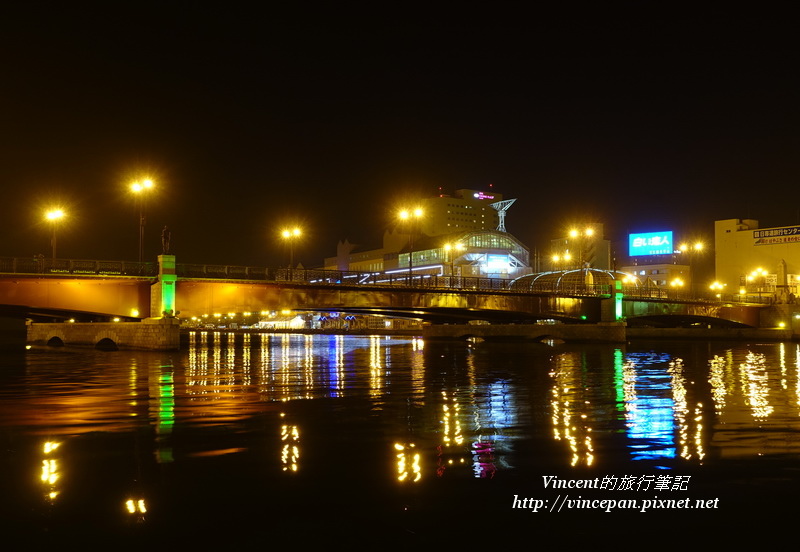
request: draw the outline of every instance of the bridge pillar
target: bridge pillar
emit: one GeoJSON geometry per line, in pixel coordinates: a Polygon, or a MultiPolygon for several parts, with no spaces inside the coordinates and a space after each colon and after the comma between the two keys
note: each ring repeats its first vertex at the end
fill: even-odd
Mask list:
{"type": "Polygon", "coordinates": [[[159,270],[158,281],[151,286],[151,294],[150,317],[156,318],[165,317],[173,317],[177,315],[176,306],[176,282],[177,280],[175,255],[158,255],[159,270]]]}
{"type": "Polygon", "coordinates": [[[617,322],[623,317],[622,304],[623,296],[622,287],[622,283],[619,279],[612,282],[610,297],[608,298],[601,299],[601,322],[617,322]]]}

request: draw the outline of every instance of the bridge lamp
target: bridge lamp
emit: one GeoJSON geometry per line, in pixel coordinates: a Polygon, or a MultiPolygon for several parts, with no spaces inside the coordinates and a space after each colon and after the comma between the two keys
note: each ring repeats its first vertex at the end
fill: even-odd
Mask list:
{"type": "Polygon", "coordinates": [[[149,178],[146,178],[140,181],[133,182],[130,186],[131,191],[136,195],[139,205],[139,245],[138,258],[139,262],[143,262],[143,248],[144,238],[145,216],[145,201],[147,194],[151,191],[154,186],[153,180],[149,178]]]}
{"type": "Polygon", "coordinates": [[[398,217],[402,223],[407,223],[409,226],[409,274],[411,273],[413,265],[414,239],[414,232],[413,223],[422,219],[424,215],[423,209],[419,207],[416,207],[412,209],[401,209],[398,213],[398,217]]]}
{"type": "Polygon", "coordinates": [[[57,228],[59,221],[66,216],[63,210],[59,208],[55,208],[50,210],[45,213],[45,218],[51,223],[52,227],[51,248],[52,246],[52,257],[55,261],[56,257],[56,243],[56,234],[57,228]]]}
{"type": "Polygon", "coordinates": [[[294,264],[294,260],[293,253],[294,243],[302,234],[301,228],[295,227],[294,228],[282,230],[281,237],[288,242],[290,251],[290,259],[289,268],[293,268],[294,264]]]}

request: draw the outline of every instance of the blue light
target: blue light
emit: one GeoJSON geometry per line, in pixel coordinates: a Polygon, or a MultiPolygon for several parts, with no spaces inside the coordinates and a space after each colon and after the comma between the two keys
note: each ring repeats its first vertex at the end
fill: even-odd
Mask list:
{"type": "Polygon", "coordinates": [[[662,255],[674,253],[673,242],[673,231],[661,231],[657,232],[629,234],[629,256],[636,256],[662,255]]]}

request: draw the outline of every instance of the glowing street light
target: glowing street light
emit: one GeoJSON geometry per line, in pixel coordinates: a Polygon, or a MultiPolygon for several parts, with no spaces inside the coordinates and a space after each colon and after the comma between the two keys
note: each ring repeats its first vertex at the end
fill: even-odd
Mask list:
{"type": "Polygon", "coordinates": [[[595,230],[591,227],[587,227],[582,231],[573,228],[569,232],[569,237],[575,240],[579,240],[578,247],[579,258],[577,260],[580,268],[583,268],[584,262],[584,256],[585,242],[587,242],[594,236],[595,230]]]}
{"type": "Polygon", "coordinates": [[[560,268],[561,270],[565,270],[569,264],[572,259],[572,255],[568,252],[561,254],[554,254],[551,258],[554,268],[560,268]]]}
{"type": "Polygon", "coordinates": [[[721,298],[722,292],[725,289],[726,285],[717,281],[714,281],[709,287],[715,294],[717,298],[721,298]]]}
{"type": "Polygon", "coordinates": [[[691,244],[687,243],[681,243],[678,248],[679,253],[688,255],[689,275],[689,280],[694,288],[695,274],[695,257],[696,257],[702,254],[705,248],[705,244],[701,241],[697,241],[691,244]]]}
{"type": "Polygon", "coordinates": [[[47,211],[45,214],[45,218],[51,223],[52,227],[52,235],[51,239],[52,253],[52,259],[55,260],[56,258],[56,232],[59,221],[65,217],[65,214],[63,210],[58,208],[47,211]]]}
{"type": "Polygon", "coordinates": [[[450,244],[452,243],[448,243],[444,245],[444,249],[447,254],[448,259],[450,264],[451,271],[451,275],[455,275],[454,264],[454,260],[456,255],[452,252],[459,252],[464,250],[465,248],[464,244],[460,243],[450,244]]]}
{"type": "Polygon", "coordinates": [[[301,228],[295,227],[294,228],[281,230],[281,237],[288,242],[290,250],[290,259],[289,268],[294,268],[294,262],[293,251],[294,243],[302,234],[301,228]]]}
{"type": "Polygon", "coordinates": [[[425,215],[423,209],[417,207],[413,209],[403,209],[398,212],[398,217],[402,223],[409,223],[409,235],[410,233],[409,242],[409,275],[412,271],[414,246],[414,230],[412,225],[415,220],[418,221],[425,215]]]}
{"type": "Polygon", "coordinates": [[[144,257],[143,252],[144,234],[145,220],[145,200],[147,195],[154,186],[154,183],[151,179],[147,178],[140,181],[133,182],[130,186],[131,191],[137,196],[139,204],[139,243],[138,258],[139,262],[142,262],[144,257]]]}

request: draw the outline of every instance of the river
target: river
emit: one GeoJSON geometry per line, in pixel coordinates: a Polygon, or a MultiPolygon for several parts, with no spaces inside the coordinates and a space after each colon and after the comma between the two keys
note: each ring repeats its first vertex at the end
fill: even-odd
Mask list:
{"type": "Polygon", "coordinates": [[[212,544],[329,544],[345,539],[378,546],[462,542],[483,548],[526,538],[533,544],[550,542],[544,536],[557,534],[560,543],[585,544],[636,537],[687,545],[736,543],[754,532],[766,541],[794,531],[788,517],[800,486],[800,344],[792,342],[633,341],[623,346],[515,343],[439,343],[399,337],[273,334],[237,335],[211,332],[194,334],[185,350],[173,353],[34,347],[23,354],[0,356],[1,520],[4,536],[21,534],[28,542],[191,543],[201,547],[212,544]]]}

